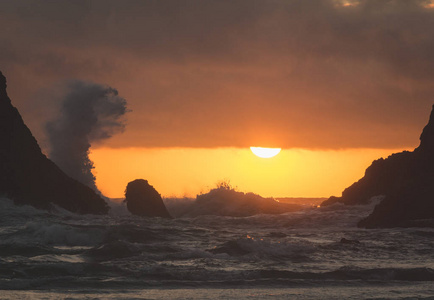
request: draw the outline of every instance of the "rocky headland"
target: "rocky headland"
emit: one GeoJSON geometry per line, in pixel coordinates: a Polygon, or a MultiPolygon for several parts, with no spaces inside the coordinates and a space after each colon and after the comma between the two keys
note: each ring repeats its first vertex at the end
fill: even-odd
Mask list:
{"type": "Polygon", "coordinates": [[[0,194],[12,199],[17,204],[27,204],[38,208],[49,209],[55,204],[74,213],[89,214],[104,214],[108,212],[109,208],[105,201],[89,187],[84,185],[68,176],[57,166],[43,154],[36,140],[29,129],[23,121],[19,112],[11,103],[6,91],[6,79],[0,71],[0,194]]]}
{"type": "Polygon", "coordinates": [[[323,206],[330,205],[336,203],[342,203],[348,205],[356,205],[367,204],[372,197],[382,195],[386,197],[377,205],[369,216],[359,222],[358,226],[367,228],[384,227],[401,227],[424,226],[434,227],[434,105],[429,120],[420,137],[420,144],[413,152],[408,151],[392,154],[388,158],[375,160],[366,170],[364,177],[344,190],[341,197],[331,197],[320,205],[323,206]]]}

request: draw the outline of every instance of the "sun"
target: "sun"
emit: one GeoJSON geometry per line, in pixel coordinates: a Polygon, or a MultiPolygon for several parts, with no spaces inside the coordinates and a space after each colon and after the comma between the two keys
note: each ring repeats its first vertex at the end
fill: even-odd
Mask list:
{"type": "Polygon", "coordinates": [[[276,156],[281,150],[281,148],[272,148],[254,147],[250,147],[251,151],[257,156],[263,158],[270,158],[276,156]]]}

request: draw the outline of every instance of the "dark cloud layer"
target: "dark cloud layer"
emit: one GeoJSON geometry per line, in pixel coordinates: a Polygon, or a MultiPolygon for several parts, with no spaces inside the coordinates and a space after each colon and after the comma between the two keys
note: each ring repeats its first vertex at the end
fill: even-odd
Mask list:
{"type": "Polygon", "coordinates": [[[35,128],[45,120],[37,114],[38,104],[48,100],[36,97],[38,91],[65,79],[74,78],[104,82],[118,87],[129,101],[132,108],[129,130],[123,135],[113,139],[110,146],[180,146],[207,147],[263,145],[277,145],[285,147],[332,148],[351,147],[402,147],[415,146],[420,129],[427,120],[434,93],[434,6],[431,1],[413,0],[391,0],[341,1],[335,0],[217,1],[12,1],[0,3],[0,66],[6,74],[24,115],[35,128]]]}

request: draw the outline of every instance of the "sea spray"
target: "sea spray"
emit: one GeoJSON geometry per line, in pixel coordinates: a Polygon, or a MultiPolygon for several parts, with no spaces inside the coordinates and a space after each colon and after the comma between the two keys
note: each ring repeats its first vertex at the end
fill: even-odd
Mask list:
{"type": "Polygon", "coordinates": [[[78,80],[69,83],[67,87],[67,91],[62,101],[60,113],[58,118],[47,123],[46,128],[50,145],[50,157],[66,174],[96,190],[95,177],[92,172],[93,164],[89,157],[89,151],[92,143],[100,142],[109,138],[115,134],[124,130],[125,126],[125,115],[127,111],[126,100],[118,95],[118,91],[111,87],[89,82],[79,81],[78,80]]]}

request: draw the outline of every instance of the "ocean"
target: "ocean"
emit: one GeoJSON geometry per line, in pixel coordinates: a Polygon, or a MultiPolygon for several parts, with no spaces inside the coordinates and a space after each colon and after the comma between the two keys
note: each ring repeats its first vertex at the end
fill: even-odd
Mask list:
{"type": "Polygon", "coordinates": [[[434,299],[434,228],[361,229],[356,226],[357,222],[371,212],[375,204],[362,206],[346,206],[339,204],[327,207],[307,207],[300,211],[277,215],[258,215],[247,217],[202,216],[193,218],[162,219],[137,217],[126,213],[123,207],[113,204],[112,212],[107,216],[79,215],[57,208],[50,212],[27,206],[15,206],[10,199],[0,197],[0,299],[434,299]]]}

